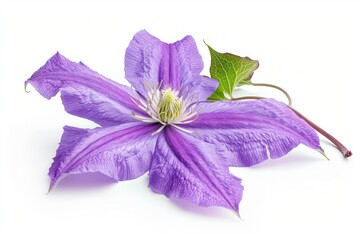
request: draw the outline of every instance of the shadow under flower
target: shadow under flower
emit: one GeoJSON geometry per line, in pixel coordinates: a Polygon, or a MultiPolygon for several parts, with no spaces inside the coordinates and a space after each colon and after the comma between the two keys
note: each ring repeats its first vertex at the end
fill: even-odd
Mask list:
{"type": "Polygon", "coordinates": [[[116,181],[101,173],[95,172],[94,173],[72,174],[71,174],[67,176],[56,186],[56,190],[64,191],[73,190],[83,190],[94,189],[103,188],[113,184],[117,182],[116,181]]]}
{"type": "Polygon", "coordinates": [[[291,168],[289,169],[300,168],[306,168],[318,163],[319,162],[326,162],[327,160],[326,158],[319,153],[312,151],[314,150],[308,149],[304,146],[298,146],[298,148],[301,148],[301,151],[297,150],[296,151],[292,151],[286,155],[280,158],[273,159],[269,159],[256,165],[251,166],[250,169],[264,169],[271,168],[273,172],[275,168],[279,168],[277,169],[284,169],[291,168]]]}
{"type": "Polygon", "coordinates": [[[170,199],[170,200],[173,204],[175,206],[182,210],[187,212],[190,214],[196,214],[196,215],[208,218],[211,217],[218,218],[231,219],[231,215],[235,216],[234,215],[232,211],[219,207],[209,206],[211,207],[201,207],[187,201],[178,199],[170,199]]]}

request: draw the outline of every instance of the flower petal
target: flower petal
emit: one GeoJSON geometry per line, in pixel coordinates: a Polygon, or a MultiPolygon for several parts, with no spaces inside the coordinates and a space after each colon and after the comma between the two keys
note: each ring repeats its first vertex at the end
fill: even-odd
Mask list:
{"type": "Polygon", "coordinates": [[[150,180],[149,186],[156,192],[165,194],[168,198],[176,198],[190,201],[201,206],[222,206],[238,212],[238,205],[241,199],[243,187],[241,185],[241,180],[230,174],[227,166],[223,162],[212,145],[199,140],[188,134],[180,132],[171,126],[165,129],[158,139],[149,172],[150,180]]]}
{"type": "Polygon", "coordinates": [[[203,62],[201,56],[198,51],[195,41],[191,36],[187,36],[181,40],[171,44],[165,43],[143,30],[136,34],[126,50],[125,61],[125,75],[127,80],[144,96],[146,96],[146,91],[145,82],[150,85],[159,84],[162,80],[162,86],[170,86],[174,89],[178,90],[182,87],[182,89],[188,88],[188,93],[190,96],[194,95],[201,100],[206,100],[216,89],[219,83],[215,80],[206,78],[199,75],[203,67],[203,62]]]}
{"type": "Polygon", "coordinates": [[[151,158],[156,142],[157,136],[151,136],[152,131],[153,133],[159,126],[139,123],[128,123],[117,126],[92,129],[81,129],[73,127],[65,126],[63,135],[53,163],[49,171],[49,175],[51,179],[50,189],[63,177],[69,174],[75,174],[91,172],[100,172],[118,181],[132,179],[139,177],[148,171],[151,158]]]}
{"type": "Polygon", "coordinates": [[[26,84],[30,83],[43,96],[48,99],[54,96],[61,90],[63,103],[67,112],[71,114],[89,119],[103,126],[110,126],[127,122],[132,122],[131,110],[138,112],[138,107],[133,103],[132,98],[136,99],[134,92],[131,88],[124,86],[102,76],[89,68],[82,63],[76,63],[69,60],[57,52],[53,57],[48,60],[45,65],[32,75],[30,79],[26,81],[26,84]]]}
{"type": "Polygon", "coordinates": [[[319,143],[319,138],[315,131],[284,104],[272,99],[266,99],[257,101],[237,102],[226,101],[210,103],[198,103],[203,110],[196,121],[184,126],[187,130],[199,132],[199,134],[194,134],[194,136],[207,142],[216,143],[216,146],[229,161],[229,166],[250,166],[261,162],[269,158],[278,158],[286,154],[301,143],[313,149],[321,150],[319,143]]]}

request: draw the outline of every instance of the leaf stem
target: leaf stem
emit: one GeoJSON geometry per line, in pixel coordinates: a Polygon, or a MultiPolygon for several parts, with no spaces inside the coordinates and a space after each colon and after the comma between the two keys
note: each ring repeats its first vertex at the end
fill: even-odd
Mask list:
{"type": "Polygon", "coordinates": [[[290,96],[287,92],[287,91],[280,87],[272,84],[264,83],[255,83],[249,82],[249,85],[254,86],[259,86],[268,87],[276,89],[280,91],[286,96],[288,101],[288,105],[291,106],[292,104],[292,100],[290,96]]]}
{"type": "MultiPolygon", "coordinates": [[[[331,141],[341,152],[345,158],[352,156],[352,152],[345,147],[342,143],[330,134],[320,127],[307,118],[291,106],[288,106],[295,114],[301,118],[306,122],[318,132],[331,141]]],[[[234,100],[257,100],[264,99],[263,97],[253,96],[245,96],[247,97],[242,97],[231,99],[234,100]]]]}

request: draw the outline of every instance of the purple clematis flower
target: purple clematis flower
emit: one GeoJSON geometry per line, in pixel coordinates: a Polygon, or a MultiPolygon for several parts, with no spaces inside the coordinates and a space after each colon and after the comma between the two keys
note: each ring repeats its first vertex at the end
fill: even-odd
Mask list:
{"type": "Polygon", "coordinates": [[[127,49],[125,59],[125,68],[126,78],[136,90],[117,83],[97,73],[81,63],[75,63],[57,53],[26,82],[34,86],[40,94],[49,99],[61,91],[61,98],[67,112],[93,121],[101,126],[94,129],[83,129],[66,126],[58,149],[49,173],[51,180],[50,189],[66,175],[90,172],[100,172],[118,181],[134,179],[149,171],[149,186],[153,191],[164,194],[168,197],[188,200],[200,206],[221,206],[237,212],[243,189],[240,179],[229,173],[229,166],[252,166],[270,158],[279,158],[301,143],[311,148],[320,150],[319,139],[315,132],[308,124],[298,117],[284,104],[271,99],[261,100],[254,102],[206,102],[207,98],[216,90],[218,84],[215,80],[206,78],[200,75],[203,63],[193,38],[188,36],[177,42],[168,45],[143,30],[136,34],[127,49]]]}

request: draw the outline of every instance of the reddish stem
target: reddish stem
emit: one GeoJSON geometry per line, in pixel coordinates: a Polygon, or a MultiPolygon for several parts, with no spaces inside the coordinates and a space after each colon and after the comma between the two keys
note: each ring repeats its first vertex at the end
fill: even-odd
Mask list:
{"type": "Polygon", "coordinates": [[[289,108],[301,118],[307,122],[308,124],[325,137],[330,140],[333,144],[337,146],[337,147],[342,153],[345,158],[352,156],[352,152],[347,149],[343,144],[330,134],[314,123],[308,119],[294,108],[290,106],[288,106],[289,108]]]}
{"type": "MultiPolygon", "coordinates": [[[[294,108],[290,106],[288,106],[294,113],[305,121],[312,127],[321,134],[332,142],[342,153],[345,158],[352,156],[352,152],[347,149],[343,144],[330,134],[308,119],[294,108]]],[[[251,96],[247,96],[249,97],[245,97],[235,98],[231,100],[246,100],[250,99],[255,100],[264,99],[263,97],[251,96]]]]}

